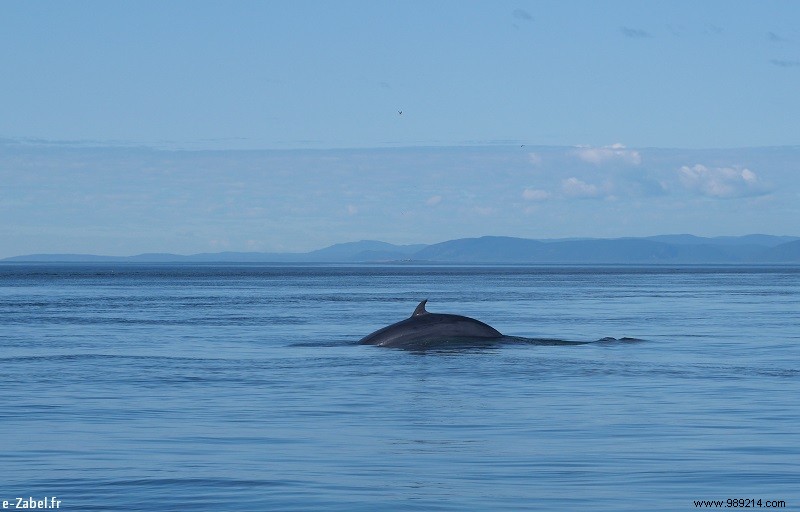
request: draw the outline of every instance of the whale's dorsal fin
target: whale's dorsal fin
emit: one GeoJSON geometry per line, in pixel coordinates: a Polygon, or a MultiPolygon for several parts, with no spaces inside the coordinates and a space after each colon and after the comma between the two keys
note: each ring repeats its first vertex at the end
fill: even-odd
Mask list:
{"type": "Polygon", "coordinates": [[[427,301],[427,299],[426,299],[419,303],[419,304],[414,311],[412,315],[412,317],[413,317],[424,315],[429,313],[425,310],[425,305],[427,301]]]}

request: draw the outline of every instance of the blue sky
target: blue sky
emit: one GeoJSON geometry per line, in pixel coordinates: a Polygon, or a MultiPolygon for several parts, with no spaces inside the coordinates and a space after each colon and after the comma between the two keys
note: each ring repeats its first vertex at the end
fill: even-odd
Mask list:
{"type": "Polygon", "coordinates": [[[800,6],[798,2],[568,2],[345,2],[7,2],[0,3],[0,257],[35,252],[88,252],[119,255],[158,250],[183,253],[220,250],[307,250],[337,242],[367,238],[399,243],[429,242],[485,234],[543,237],[648,235],[669,232],[730,235],[757,232],[795,235],[800,182],[797,171],[800,118],[800,6]]]}

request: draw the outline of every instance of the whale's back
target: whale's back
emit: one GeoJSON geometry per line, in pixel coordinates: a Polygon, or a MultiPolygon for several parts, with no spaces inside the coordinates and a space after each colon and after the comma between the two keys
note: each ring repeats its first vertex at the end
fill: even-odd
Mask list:
{"type": "Polygon", "coordinates": [[[459,315],[430,313],[424,312],[378,330],[360,340],[359,344],[370,344],[389,347],[404,347],[417,343],[429,344],[440,340],[465,339],[489,339],[502,337],[501,333],[487,324],[475,319],[459,315]]]}

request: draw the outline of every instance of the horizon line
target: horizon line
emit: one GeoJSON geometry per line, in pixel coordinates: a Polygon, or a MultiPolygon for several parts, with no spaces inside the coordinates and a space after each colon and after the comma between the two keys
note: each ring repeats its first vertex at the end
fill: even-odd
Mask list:
{"type": "MultiPolygon", "coordinates": [[[[144,141],[109,139],[53,139],[42,137],[17,137],[0,135],[0,147],[56,149],[135,149],[155,151],[186,152],[249,152],[354,151],[382,150],[425,149],[494,148],[513,147],[539,149],[585,148],[610,147],[614,142],[607,142],[603,145],[580,143],[549,144],[528,142],[524,139],[515,140],[511,139],[501,140],[438,142],[385,142],[378,145],[341,145],[337,144],[314,146],[305,145],[268,146],[233,148],[191,147],[195,145],[226,141],[245,141],[250,139],[243,137],[233,137],[214,139],[204,139],[193,141],[144,141]]],[[[764,145],[696,146],[664,145],[625,145],[625,149],[650,150],[679,150],[698,151],[764,149],[800,149],[800,144],[773,144],[764,145]]]]}

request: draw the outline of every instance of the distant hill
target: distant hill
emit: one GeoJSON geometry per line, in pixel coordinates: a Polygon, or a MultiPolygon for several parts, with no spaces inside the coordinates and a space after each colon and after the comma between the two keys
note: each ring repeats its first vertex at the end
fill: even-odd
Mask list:
{"type": "Polygon", "coordinates": [[[425,245],[405,245],[401,246],[379,241],[364,240],[358,242],[342,243],[308,253],[304,256],[310,261],[383,261],[400,260],[408,258],[426,247],[425,245]]]}
{"type": "Polygon", "coordinates": [[[73,254],[36,254],[6,258],[2,262],[49,262],[210,263],[365,263],[392,262],[535,264],[735,264],[800,263],[800,237],[760,235],[706,238],[689,235],[663,235],[643,238],[538,240],[509,237],[490,236],[452,240],[430,245],[396,245],[379,241],[364,241],[344,243],[305,253],[226,252],[183,255],[151,253],[125,257],[119,257],[73,254]]]}
{"type": "Polygon", "coordinates": [[[650,240],[680,245],[734,245],[738,246],[745,245],[750,245],[768,247],[774,247],[789,242],[797,240],[797,237],[765,235],[755,234],[735,237],[731,236],[707,238],[686,234],[678,235],[660,235],[645,238],[650,240]]]}
{"type": "Polygon", "coordinates": [[[784,244],[775,244],[775,240],[765,239],[758,244],[746,236],[738,244],[729,239],[718,241],[714,239],[696,237],[688,238],[681,236],[679,240],[672,242],[659,241],[658,237],[646,238],[598,239],[553,241],[545,242],[512,238],[490,237],[456,240],[432,245],[414,255],[416,259],[443,262],[566,264],[692,264],[715,263],[759,263],[800,261],[800,257],[792,260],[793,251],[780,251],[784,244]]]}
{"type": "Polygon", "coordinates": [[[0,260],[0,262],[63,262],[67,263],[76,262],[114,262],[124,260],[124,257],[105,256],[86,254],[32,254],[20,256],[11,257],[0,260]]]}
{"type": "Polygon", "coordinates": [[[485,236],[487,237],[461,239],[448,241],[428,246],[413,255],[414,260],[442,262],[474,262],[478,263],[495,262],[515,263],[526,262],[530,259],[531,255],[539,253],[547,244],[535,240],[507,237],[485,236]]]}
{"type": "Polygon", "coordinates": [[[788,262],[795,263],[800,262],[800,240],[796,240],[791,242],[785,243],[772,248],[764,253],[764,259],[770,261],[787,263],[788,262]]]}

